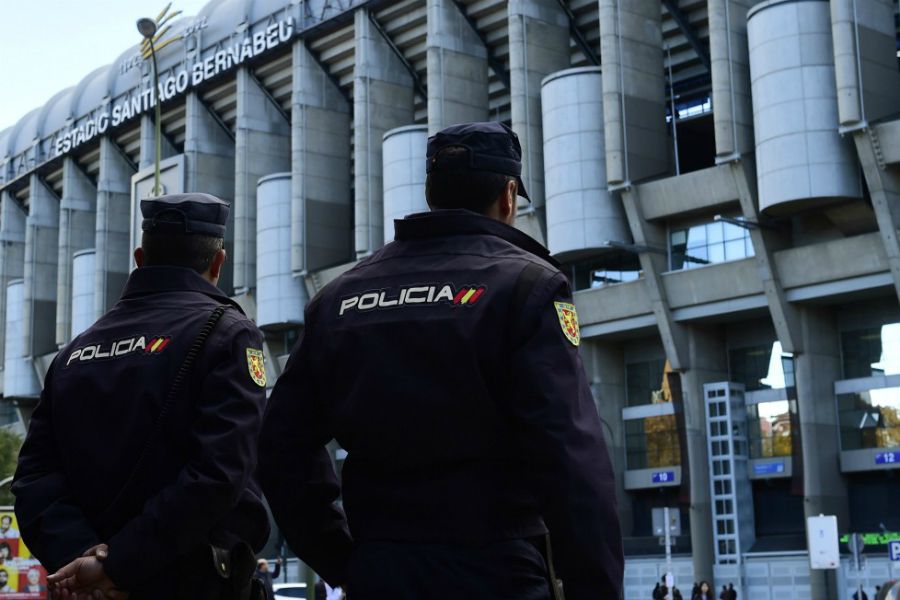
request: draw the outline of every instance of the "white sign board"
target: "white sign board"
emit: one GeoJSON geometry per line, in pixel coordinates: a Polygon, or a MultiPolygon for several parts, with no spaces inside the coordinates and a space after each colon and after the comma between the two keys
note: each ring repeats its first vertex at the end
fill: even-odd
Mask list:
{"type": "Polygon", "coordinates": [[[889,557],[891,561],[896,561],[900,562],[900,540],[894,540],[889,542],[888,549],[889,557]]]}
{"type": "Polygon", "coordinates": [[[836,517],[820,515],[816,517],[808,517],[807,522],[807,529],[808,545],[810,556],[810,569],[838,569],[840,563],[837,521],[836,517]]]}

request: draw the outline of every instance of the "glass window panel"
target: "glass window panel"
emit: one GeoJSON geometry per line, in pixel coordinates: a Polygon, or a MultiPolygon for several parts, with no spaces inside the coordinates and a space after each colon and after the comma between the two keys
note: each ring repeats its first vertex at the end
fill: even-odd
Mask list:
{"type": "Polygon", "coordinates": [[[837,398],[841,436],[842,450],[851,450],[865,448],[893,448],[900,447],[900,387],[890,387],[849,394],[840,394],[837,398]]]}
{"type": "Polygon", "coordinates": [[[705,245],[707,240],[706,229],[705,225],[699,225],[689,228],[687,236],[687,247],[696,247],[705,245]]]}
{"type": "Polygon", "coordinates": [[[672,245],[685,245],[687,242],[687,230],[673,230],[671,234],[671,239],[672,245]]]}
{"type": "Polygon", "coordinates": [[[739,239],[726,242],[725,247],[725,260],[734,260],[747,257],[746,256],[745,244],[743,240],[739,239]]]}
{"type": "Polygon", "coordinates": [[[791,456],[792,452],[791,429],[791,405],[793,401],[781,400],[770,402],[762,403],[748,407],[748,439],[751,458],[765,458],[791,456]]]}
{"type": "Polygon", "coordinates": [[[724,241],[724,223],[720,222],[714,222],[706,225],[707,240],[710,245],[724,241]]]}
{"type": "Polygon", "coordinates": [[[711,244],[708,248],[708,261],[711,263],[715,263],[724,262],[725,258],[725,246],[721,243],[716,244],[711,244]]]}
{"type": "Polygon", "coordinates": [[[746,235],[748,231],[744,228],[731,223],[723,223],[724,227],[724,237],[725,241],[742,240],[746,235]]]}
{"type": "Polygon", "coordinates": [[[883,375],[900,374],[900,323],[890,323],[878,327],[842,332],[841,339],[843,370],[845,379],[883,375]]]}
{"type": "Polygon", "coordinates": [[[674,414],[641,419],[625,420],[627,469],[639,469],[681,465],[680,450],[677,427],[674,414]]]}

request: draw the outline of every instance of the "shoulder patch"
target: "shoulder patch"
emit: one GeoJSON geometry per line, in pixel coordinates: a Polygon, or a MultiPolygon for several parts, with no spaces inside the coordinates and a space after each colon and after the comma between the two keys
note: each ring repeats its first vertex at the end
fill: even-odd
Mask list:
{"type": "Polygon", "coordinates": [[[264,356],[262,350],[253,348],[246,348],[246,354],[249,373],[252,379],[259,387],[266,387],[266,376],[264,362],[264,356]]]}
{"type": "Polygon", "coordinates": [[[580,330],[578,321],[576,308],[574,304],[570,303],[554,301],[554,304],[562,331],[567,339],[575,346],[580,345],[580,330]]]}

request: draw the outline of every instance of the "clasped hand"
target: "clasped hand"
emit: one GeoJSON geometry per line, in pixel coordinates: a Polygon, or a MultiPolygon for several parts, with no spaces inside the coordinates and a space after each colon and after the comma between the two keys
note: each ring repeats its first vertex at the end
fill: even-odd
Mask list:
{"type": "Polygon", "coordinates": [[[89,549],[80,557],[75,559],[55,573],[47,577],[50,590],[54,592],[54,597],[66,600],[127,600],[128,593],[118,589],[106,573],[102,564],[107,555],[108,549],[107,544],[100,544],[89,549]]]}

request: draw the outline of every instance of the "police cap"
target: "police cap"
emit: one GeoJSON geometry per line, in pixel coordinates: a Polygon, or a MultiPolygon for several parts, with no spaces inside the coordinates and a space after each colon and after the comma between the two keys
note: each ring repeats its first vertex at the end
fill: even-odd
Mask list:
{"type": "Polygon", "coordinates": [[[195,234],[212,236],[224,238],[230,204],[210,194],[200,193],[187,193],[166,195],[142,200],[140,206],[143,217],[142,230],[147,232],[195,234]]]}
{"type": "Polygon", "coordinates": [[[475,122],[453,125],[442,130],[428,139],[426,158],[426,174],[438,170],[469,170],[488,171],[515,177],[518,185],[518,194],[531,201],[521,179],[521,161],[522,149],[517,135],[505,124],[494,122],[475,122]],[[439,151],[449,147],[461,147],[467,150],[467,154],[438,156],[439,151]]]}

